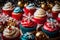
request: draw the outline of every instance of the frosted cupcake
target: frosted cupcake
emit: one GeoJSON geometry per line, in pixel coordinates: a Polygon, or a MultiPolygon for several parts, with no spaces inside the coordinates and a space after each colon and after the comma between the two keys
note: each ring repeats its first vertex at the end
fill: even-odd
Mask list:
{"type": "Polygon", "coordinates": [[[52,14],[53,18],[57,18],[59,13],[60,13],[60,4],[56,4],[52,9],[52,14]]]}
{"type": "Polygon", "coordinates": [[[12,26],[8,26],[3,32],[2,38],[4,39],[2,40],[19,40],[20,34],[20,30],[16,27],[12,26]]]}
{"type": "Polygon", "coordinates": [[[16,7],[13,12],[12,14],[12,18],[13,18],[17,20],[21,20],[22,18],[23,11],[20,7],[16,7]]]}
{"type": "Polygon", "coordinates": [[[20,28],[23,34],[27,32],[32,32],[36,30],[36,25],[37,27],[36,22],[35,24],[32,20],[32,16],[26,16],[24,17],[23,18],[21,22],[20,27],[20,28]]]}
{"type": "Polygon", "coordinates": [[[42,29],[43,32],[46,33],[49,37],[54,38],[52,37],[57,37],[59,33],[59,28],[58,23],[55,19],[49,18],[45,24],[44,25],[42,29]]]}
{"type": "Polygon", "coordinates": [[[2,9],[2,12],[7,15],[11,16],[12,12],[14,8],[14,7],[11,2],[9,2],[5,4],[2,9]]]}
{"type": "Polygon", "coordinates": [[[35,3],[31,3],[23,9],[25,14],[31,13],[32,16],[36,10],[36,8],[34,4],[35,3]]]}
{"type": "Polygon", "coordinates": [[[22,35],[20,40],[35,40],[35,36],[32,34],[28,32],[26,33],[23,35],[22,35]]]}
{"type": "Polygon", "coordinates": [[[45,10],[44,10],[40,8],[39,10],[38,8],[34,14],[34,16],[33,21],[39,24],[44,24],[42,23],[46,22],[47,15],[46,14],[45,10]]]}

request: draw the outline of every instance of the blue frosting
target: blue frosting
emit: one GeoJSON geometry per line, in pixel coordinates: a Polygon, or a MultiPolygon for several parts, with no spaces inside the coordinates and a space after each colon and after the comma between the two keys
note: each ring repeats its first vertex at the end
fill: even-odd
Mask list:
{"type": "Polygon", "coordinates": [[[21,29],[23,34],[27,32],[31,32],[36,30],[36,26],[32,28],[27,28],[23,27],[20,23],[20,29],[21,29]]]}
{"type": "Polygon", "coordinates": [[[49,17],[48,22],[57,22],[55,19],[51,18],[50,19],[49,17]]]}
{"type": "Polygon", "coordinates": [[[34,3],[30,3],[27,7],[29,8],[30,7],[34,7],[36,5],[34,3]]]}
{"type": "Polygon", "coordinates": [[[31,33],[28,32],[26,33],[21,36],[21,40],[34,40],[35,38],[35,36],[31,33]]]}
{"type": "Polygon", "coordinates": [[[20,7],[16,7],[13,12],[15,13],[19,13],[24,11],[20,8],[20,7]]]}

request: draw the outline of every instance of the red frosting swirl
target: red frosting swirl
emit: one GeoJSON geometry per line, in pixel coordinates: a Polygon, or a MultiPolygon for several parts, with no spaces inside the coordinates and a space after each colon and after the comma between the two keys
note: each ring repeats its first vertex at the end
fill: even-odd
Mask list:
{"type": "Polygon", "coordinates": [[[24,20],[22,20],[21,23],[23,26],[23,27],[32,28],[30,27],[35,27],[36,25],[37,24],[32,21],[24,20]]]}
{"type": "Polygon", "coordinates": [[[47,22],[45,23],[43,28],[46,30],[50,31],[51,32],[58,30],[58,25],[54,24],[57,26],[53,27],[52,26],[54,25],[48,22],[47,22]]]}

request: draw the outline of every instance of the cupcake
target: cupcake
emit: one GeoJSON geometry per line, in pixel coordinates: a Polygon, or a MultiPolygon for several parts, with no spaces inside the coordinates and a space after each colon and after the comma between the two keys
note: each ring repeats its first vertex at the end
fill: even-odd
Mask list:
{"type": "Polygon", "coordinates": [[[60,4],[56,4],[52,9],[52,14],[53,18],[57,19],[55,18],[57,18],[59,13],[60,13],[60,4]]]}
{"type": "Polygon", "coordinates": [[[34,16],[33,21],[37,23],[38,24],[44,24],[44,22],[46,22],[47,15],[46,14],[45,10],[44,10],[40,8],[39,10],[38,8],[34,14],[34,16]]]}
{"type": "Polygon", "coordinates": [[[20,28],[23,34],[27,32],[31,32],[36,30],[36,25],[37,27],[36,22],[35,24],[32,20],[32,16],[28,15],[30,16],[27,16],[23,17],[22,22],[21,20],[20,28]]]}
{"type": "Polygon", "coordinates": [[[28,15],[26,14],[31,13],[32,16],[36,10],[36,8],[34,4],[35,3],[31,3],[23,9],[25,14],[28,15]]]}
{"type": "Polygon", "coordinates": [[[48,36],[44,33],[42,31],[38,31],[40,32],[37,32],[35,36],[36,36],[36,40],[48,40],[48,36]]]}
{"type": "Polygon", "coordinates": [[[28,32],[26,33],[25,34],[21,36],[20,40],[35,40],[35,36],[32,34],[28,32]]]}
{"type": "Polygon", "coordinates": [[[17,20],[21,20],[22,18],[23,11],[20,7],[16,7],[13,12],[12,14],[12,18],[13,18],[17,20]]]}
{"type": "Polygon", "coordinates": [[[51,38],[57,37],[59,33],[59,28],[58,23],[55,19],[49,18],[42,28],[42,31],[45,33],[51,38]]]}
{"type": "Polygon", "coordinates": [[[20,31],[17,27],[11,26],[7,26],[9,27],[5,28],[4,32],[3,30],[2,39],[5,40],[19,40],[20,35],[20,31]]]}
{"type": "Polygon", "coordinates": [[[11,16],[12,12],[14,8],[14,7],[11,2],[9,2],[5,4],[2,9],[3,14],[5,14],[11,16]]]}

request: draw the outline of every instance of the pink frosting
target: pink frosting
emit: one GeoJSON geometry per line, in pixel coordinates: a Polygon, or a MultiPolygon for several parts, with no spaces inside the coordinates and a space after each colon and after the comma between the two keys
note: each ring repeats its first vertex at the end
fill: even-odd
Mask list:
{"type": "Polygon", "coordinates": [[[51,32],[58,30],[58,25],[54,24],[57,26],[53,27],[53,25],[51,23],[47,22],[46,22],[43,28],[46,30],[47,30],[51,32]]]}

